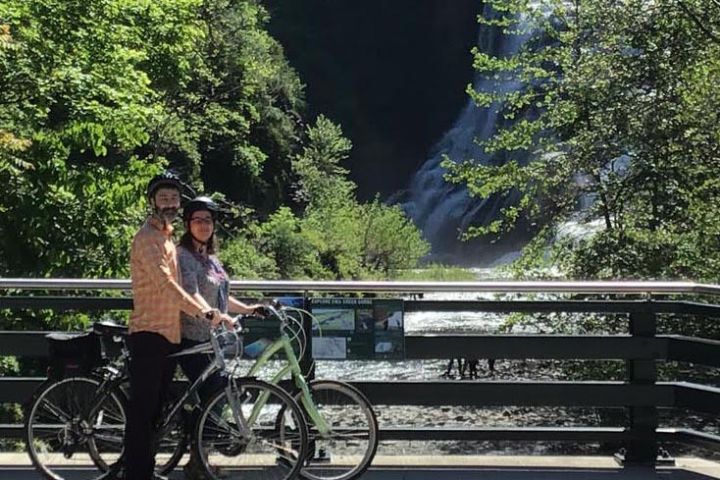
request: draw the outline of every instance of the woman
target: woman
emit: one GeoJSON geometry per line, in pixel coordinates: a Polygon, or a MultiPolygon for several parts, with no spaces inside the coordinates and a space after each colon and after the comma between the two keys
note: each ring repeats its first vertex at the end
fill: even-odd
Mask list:
{"type": "MultiPolygon", "coordinates": [[[[216,255],[216,247],[214,231],[218,208],[215,202],[208,197],[200,196],[187,203],[182,211],[185,230],[177,249],[179,266],[184,289],[206,308],[215,308],[224,314],[231,313],[251,314],[263,310],[262,304],[247,305],[229,295],[229,278],[216,255]]],[[[182,332],[181,347],[185,349],[207,341],[211,338],[208,323],[187,315],[181,314],[182,332]]],[[[207,355],[187,355],[179,358],[183,371],[191,382],[195,381],[211,361],[207,355]]],[[[218,372],[204,383],[198,392],[203,402],[218,389],[223,387],[223,381],[218,372]]],[[[204,478],[201,467],[195,458],[191,458],[184,470],[187,478],[204,478]]]]}

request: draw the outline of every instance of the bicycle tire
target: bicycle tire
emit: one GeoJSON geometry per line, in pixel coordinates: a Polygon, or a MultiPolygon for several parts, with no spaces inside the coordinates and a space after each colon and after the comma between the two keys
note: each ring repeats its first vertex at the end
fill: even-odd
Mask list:
{"type": "MultiPolygon", "coordinates": [[[[178,410],[170,424],[170,430],[167,430],[156,447],[155,464],[155,471],[160,475],[168,475],[177,467],[183,456],[187,451],[187,440],[186,427],[187,423],[182,410],[178,410]]],[[[125,399],[125,405],[129,407],[129,401],[125,392],[122,388],[115,387],[125,399]]],[[[124,462],[124,457],[121,458],[120,465],[116,470],[120,471],[124,462]]],[[[109,469],[104,465],[101,471],[105,472],[109,469]]],[[[95,465],[100,467],[96,460],[95,465]]]]}
{"type": "Polygon", "coordinates": [[[166,430],[157,447],[156,462],[155,471],[161,475],[168,475],[173,471],[181,460],[183,456],[187,451],[187,441],[188,443],[187,430],[188,422],[185,416],[184,410],[182,408],[177,411],[173,417],[169,430],[166,430]]]}
{"type": "MultiPolygon", "coordinates": [[[[165,431],[163,436],[155,447],[155,472],[161,476],[168,475],[177,467],[183,456],[187,451],[188,438],[187,433],[187,427],[188,423],[183,409],[179,409],[175,414],[169,426],[169,430],[165,431]]],[[[164,404],[164,408],[175,403],[175,399],[171,399],[164,404]]],[[[124,465],[124,457],[123,457],[117,470],[120,471],[124,465]]],[[[119,389],[125,396],[127,405],[129,405],[129,401],[123,389],[119,389]]],[[[164,411],[163,418],[167,414],[164,411]]]]}
{"type": "MultiPolygon", "coordinates": [[[[96,394],[103,380],[90,376],[75,376],[47,382],[35,393],[26,414],[24,428],[27,451],[35,468],[48,480],[63,480],[63,471],[78,463],[86,467],[91,462],[100,472],[107,471],[109,465],[122,455],[126,406],[126,399],[119,389],[113,388],[97,405],[89,406],[91,402],[99,400],[96,394]]],[[[99,472],[88,472],[88,478],[94,478],[99,472]]]]}
{"type": "Polygon", "coordinates": [[[250,479],[257,475],[263,479],[290,480],[298,474],[307,454],[307,426],[301,410],[292,397],[279,387],[256,379],[231,379],[232,401],[236,403],[245,422],[251,421],[251,414],[256,415],[248,433],[244,436],[235,418],[226,390],[219,391],[206,402],[196,423],[192,447],[208,478],[215,480],[250,479]],[[283,412],[284,421],[279,430],[277,421],[279,412],[283,412]],[[255,403],[259,399],[264,399],[263,403],[255,403]]]}
{"type": "MultiPolygon", "coordinates": [[[[314,380],[308,384],[315,406],[332,430],[329,437],[323,437],[315,427],[310,417],[306,415],[309,431],[309,450],[306,463],[299,475],[308,480],[353,480],[362,475],[373,461],[379,441],[377,418],[372,406],[363,393],[353,386],[343,382],[331,380],[314,380]]],[[[302,400],[302,393],[298,392],[295,397],[296,402],[305,410],[302,400]]]]}

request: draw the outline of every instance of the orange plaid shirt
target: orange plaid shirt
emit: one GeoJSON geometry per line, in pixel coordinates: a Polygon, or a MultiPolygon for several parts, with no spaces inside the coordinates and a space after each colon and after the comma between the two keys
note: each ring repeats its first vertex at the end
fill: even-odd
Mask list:
{"type": "Polygon", "coordinates": [[[130,257],[133,298],[133,310],[130,317],[129,328],[130,333],[145,331],[159,333],[172,343],[179,343],[181,338],[180,311],[199,317],[203,309],[191,296],[184,291],[179,282],[176,248],[172,240],[172,226],[163,227],[163,223],[155,217],[150,217],[134,237],[130,257]]]}

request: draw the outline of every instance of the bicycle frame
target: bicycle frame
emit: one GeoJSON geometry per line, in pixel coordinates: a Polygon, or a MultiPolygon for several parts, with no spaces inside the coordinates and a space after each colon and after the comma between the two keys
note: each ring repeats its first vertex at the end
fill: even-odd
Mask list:
{"type": "Polygon", "coordinates": [[[285,332],[282,332],[280,337],[267,347],[264,350],[255,362],[248,373],[250,377],[256,376],[259,371],[268,363],[271,357],[282,350],[288,362],[275,374],[269,382],[276,385],[290,373],[296,386],[301,391],[301,402],[311,422],[317,429],[321,435],[327,434],[330,430],[329,426],[318,410],[313,400],[307,383],[304,377],[297,357],[294,352],[290,338],[285,332]]]}
{"type": "MultiPolygon", "coordinates": [[[[213,352],[215,358],[206,368],[196,380],[184,392],[179,399],[174,402],[169,412],[166,413],[160,427],[163,432],[168,428],[172,419],[176,413],[186,402],[188,398],[196,393],[200,387],[210,376],[219,371],[226,372],[225,367],[225,360],[222,355],[218,340],[213,333],[209,342],[206,342],[170,355],[170,357],[176,357],[213,352]]],[[[240,408],[234,395],[232,395],[233,388],[236,384],[236,379],[228,377],[228,381],[225,386],[225,390],[236,424],[241,426],[243,431],[239,433],[245,438],[249,437],[250,428],[247,426],[254,422],[260,409],[264,404],[266,399],[256,404],[250,417],[246,420],[240,413],[240,408]]]]}

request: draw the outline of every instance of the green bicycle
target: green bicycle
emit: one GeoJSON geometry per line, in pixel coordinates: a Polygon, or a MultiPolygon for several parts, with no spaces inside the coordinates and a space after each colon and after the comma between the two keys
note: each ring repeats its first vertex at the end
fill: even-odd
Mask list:
{"type": "MultiPolygon", "coordinates": [[[[309,315],[307,311],[287,306],[279,307],[267,306],[268,319],[280,321],[280,337],[272,342],[265,342],[264,348],[246,375],[251,378],[256,376],[277,353],[285,356],[285,363],[268,382],[276,385],[289,376],[293,379],[294,389],[291,393],[305,415],[309,431],[308,455],[300,472],[301,477],[311,480],[350,480],[358,478],[370,465],[375,455],[379,441],[377,420],[371,404],[362,392],[347,383],[333,380],[316,380],[308,382],[304,378],[299,362],[307,343],[301,321],[294,317],[293,313],[309,315]],[[297,341],[301,351],[297,356],[292,344],[297,341]]],[[[278,414],[277,431],[282,432],[288,431],[282,424],[286,417],[278,414]]]]}

